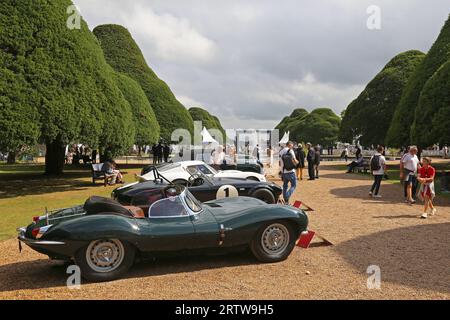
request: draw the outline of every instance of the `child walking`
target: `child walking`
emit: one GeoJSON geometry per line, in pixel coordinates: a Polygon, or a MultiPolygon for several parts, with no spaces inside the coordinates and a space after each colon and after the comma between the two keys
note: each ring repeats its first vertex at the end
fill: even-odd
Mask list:
{"type": "Polygon", "coordinates": [[[435,176],[435,169],[431,165],[431,159],[425,157],[422,159],[423,165],[418,171],[418,180],[421,184],[420,191],[420,195],[424,202],[424,210],[421,216],[422,219],[426,219],[428,216],[428,211],[430,208],[430,215],[436,215],[436,209],[433,204],[433,200],[435,196],[434,180],[435,176]]]}

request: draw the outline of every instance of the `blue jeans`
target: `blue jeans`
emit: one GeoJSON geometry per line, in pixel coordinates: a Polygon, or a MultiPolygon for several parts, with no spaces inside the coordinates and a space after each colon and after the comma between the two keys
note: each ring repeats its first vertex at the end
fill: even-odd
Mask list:
{"type": "Polygon", "coordinates": [[[296,176],[294,172],[289,172],[291,173],[284,173],[282,174],[283,182],[283,197],[285,202],[288,203],[291,196],[295,190],[296,188],[297,180],[296,176]],[[288,183],[290,183],[290,187],[288,191],[288,183]]]}

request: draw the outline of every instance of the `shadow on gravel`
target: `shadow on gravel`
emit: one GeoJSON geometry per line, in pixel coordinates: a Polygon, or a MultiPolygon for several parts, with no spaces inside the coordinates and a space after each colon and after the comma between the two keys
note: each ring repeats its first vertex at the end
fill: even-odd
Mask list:
{"type": "Polygon", "coordinates": [[[343,171],[341,172],[343,173],[328,173],[324,170],[321,171],[321,176],[324,178],[334,179],[345,180],[360,180],[364,181],[371,180],[373,179],[371,175],[369,174],[345,173],[347,172],[343,171]]]}
{"type": "MultiPolygon", "coordinates": [[[[407,207],[408,205],[404,203],[403,190],[401,186],[397,184],[382,182],[381,187],[379,192],[382,196],[382,198],[373,198],[368,195],[371,185],[352,186],[352,187],[335,188],[330,190],[330,193],[338,197],[338,198],[359,199],[365,204],[381,203],[398,204],[407,207]]],[[[450,205],[449,199],[442,197],[438,195],[434,200],[434,204],[440,206],[446,206],[450,205]]],[[[418,200],[415,206],[417,206],[419,212],[422,206],[422,203],[417,195],[416,199],[418,200]]]]}
{"type": "Polygon", "coordinates": [[[417,220],[418,218],[418,214],[413,215],[409,215],[405,214],[403,215],[385,216],[375,216],[372,218],[377,219],[385,219],[389,220],[404,219],[413,219],[417,220]]]}
{"type": "Polygon", "coordinates": [[[200,256],[186,255],[184,256],[160,258],[154,261],[143,261],[135,264],[128,274],[125,275],[124,278],[135,278],[151,276],[156,276],[181,273],[188,273],[202,270],[215,269],[229,267],[251,265],[260,264],[249,252],[240,252],[238,253],[231,253],[223,255],[200,256]]]}
{"type": "Polygon", "coordinates": [[[401,188],[397,185],[386,183],[382,183],[380,190],[380,194],[382,195],[382,198],[373,198],[369,196],[370,186],[365,185],[348,187],[330,189],[330,193],[340,198],[359,199],[368,203],[397,203],[401,204],[403,200],[403,192],[401,188]]]}
{"type": "Polygon", "coordinates": [[[450,247],[449,243],[450,223],[443,223],[439,224],[427,224],[390,230],[356,238],[337,245],[334,249],[364,275],[369,265],[378,265],[381,270],[381,289],[383,289],[383,282],[387,281],[419,289],[427,289],[450,294],[450,247]]]}
{"type": "Polygon", "coordinates": [[[58,265],[54,262],[47,259],[40,259],[38,260],[27,261],[8,264],[0,266],[0,292],[14,291],[19,290],[36,289],[65,286],[68,275],[66,275],[66,267],[58,265]]]}
{"type": "MultiPolygon", "coordinates": [[[[162,258],[155,261],[144,261],[136,263],[121,279],[136,278],[181,273],[188,273],[203,270],[227,267],[250,265],[259,263],[248,253],[244,252],[217,256],[182,256],[166,258],[162,258]]],[[[57,262],[46,259],[40,259],[29,261],[20,262],[0,266],[0,292],[4,292],[31,289],[40,289],[56,287],[64,287],[69,276],[66,272],[67,265],[63,265],[57,262]]],[[[89,283],[86,280],[82,279],[81,285],[89,283]]]]}

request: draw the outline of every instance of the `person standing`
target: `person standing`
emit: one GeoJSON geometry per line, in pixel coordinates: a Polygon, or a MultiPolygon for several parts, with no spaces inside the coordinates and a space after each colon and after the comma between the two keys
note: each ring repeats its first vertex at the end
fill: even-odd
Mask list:
{"type": "Polygon", "coordinates": [[[161,142],[158,142],[160,143],[156,146],[156,150],[157,164],[162,163],[163,155],[163,147],[161,142]]]}
{"type": "Polygon", "coordinates": [[[273,162],[273,150],[271,146],[269,146],[266,151],[267,151],[268,163],[268,168],[272,168],[273,162]]]}
{"type": "Polygon", "coordinates": [[[315,162],[315,151],[311,144],[312,143],[307,143],[307,154],[308,170],[309,179],[307,180],[315,180],[314,164],[315,162]]]}
{"type": "Polygon", "coordinates": [[[358,145],[355,146],[356,150],[356,154],[355,155],[357,160],[362,154],[362,151],[360,146],[358,145]]]}
{"type": "Polygon", "coordinates": [[[220,166],[224,164],[225,158],[225,153],[222,146],[217,146],[215,150],[212,152],[211,159],[211,164],[214,169],[219,170],[220,170],[220,166]]]}
{"type": "Polygon", "coordinates": [[[165,144],[163,148],[163,154],[164,162],[168,163],[169,154],[170,156],[170,146],[167,144],[165,144]]]}
{"type": "Polygon", "coordinates": [[[252,154],[256,159],[257,164],[261,166],[263,168],[264,166],[260,159],[260,149],[259,144],[257,144],[252,153],[252,154]]]}
{"type": "Polygon", "coordinates": [[[443,158],[446,159],[447,159],[449,151],[448,147],[446,144],[443,148],[443,158]]]}
{"type": "Polygon", "coordinates": [[[402,174],[404,170],[404,166],[403,161],[405,157],[405,156],[409,154],[410,148],[411,147],[407,146],[403,149],[404,152],[400,160],[400,181],[403,186],[405,203],[408,203],[408,193],[407,188],[408,184],[404,179],[402,174]]]}
{"type": "Polygon", "coordinates": [[[157,145],[155,144],[153,144],[151,150],[152,150],[153,160],[153,165],[156,165],[157,163],[157,145]]]}
{"type": "Polygon", "coordinates": [[[254,157],[258,160],[256,161],[260,161],[260,151],[259,144],[257,144],[255,148],[254,148],[252,153],[253,157],[254,157]]]}
{"type": "Polygon", "coordinates": [[[370,165],[373,177],[374,177],[374,181],[370,190],[369,195],[375,198],[381,198],[379,192],[381,185],[382,180],[386,172],[386,158],[382,155],[383,149],[380,145],[379,147],[378,145],[376,153],[372,157],[370,161],[370,165]]]}
{"type": "Polygon", "coordinates": [[[411,146],[408,153],[404,156],[402,160],[402,164],[400,174],[400,179],[406,183],[407,193],[407,197],[406,202],[410,204],[414,204],[416,202],[414,198],[416,194],[417,180],[416,176],[418,168],[420,168],[420,162],[417,156],[418,148],[415,146],[411,146]]]}
{"type": "Polygon", "coordinates": [[[298,144],[298,145],[295,151],[296,159],[298,162],[296,169],[296,175],[298,180],[303,180],[303,170],[305,167],[305,152],[304,152],[302,144],[298,144]]]}
{"type": "Polygon", "coordinates": [[[283,182],[283,197],[285,204],[289,204],[289,200],[296,188],[296,177],[295,170],[298,163],[296,159],[295,154],[293,150],[293,144],[290,140],[284,149],[281,150],[280,155],[280,170],[283,182]],[[290,188],[288,189],[289,184],[290,184],[290,188]]]}
{"type": "Polygon", "coordinates": [[[319,179],[319,169],[321,158],[321,148],[319,145],[315,147],[315,154],[314,163],[315,179],[319,179]]]}
{"type": "Polygon", "coordinates": [[[432,210],[431,211],[431,215],[436,215],[436,209],[433,204],[433,200],[435,196],[434,180],[436,171],[431,165],[431,158],[424,157],[422,161],[423,165],[422,167],[418,169],[418,180],[421,184],[420,191],[420,195],[424,202],[424,209],[421,218],[426,219],[428,216],[428,209],[432,210]]]}
{"type": "Polygon", "coordinates": [[[345,147],[341,154],[341,158],[344,158],[346,163],[348,160],[348,155],[349,151],[347,146],[345,146],[345,147]]]}

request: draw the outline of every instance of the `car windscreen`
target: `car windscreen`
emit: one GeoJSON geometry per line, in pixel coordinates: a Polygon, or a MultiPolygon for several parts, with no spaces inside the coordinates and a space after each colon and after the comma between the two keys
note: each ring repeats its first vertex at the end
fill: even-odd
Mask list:
{"type": "Polygon", "coordinates": [[[218,173],[218,171],[214,169],[214,168],[209,165],[205,163],[204,166],[207,170],[212,171],[210,172],[214,175],[218,173]]]}
{"type": "Polygon", "coordinates": [[[206,167],[203,165],[193,165],[195,166],[190,166],[186,168],[186,170],[191,176],[195,174],[196,174],[202,177],[205,182],[210,184],[211,186],[213,183],[213,182],[210,177],[206,174],[205,175],[204,170],[200,170],[199,167],[201,166],[206,167]]]}
{"type": "Polygon", "coordinates": [[[179,196],[175,197],[171,197],[160,200],[154,203],[149,209],[149,217],[152,218],[177,217],[178,216],[187,216],[188,214],[179,196]]]}
{"type": "Polygon", "coordinates": [[[187,190],[186,189],[185,198],[186,203],[191,210],[196,213],[196,212],[200,212],[202,209],[201,203],[187,190]]]}
{"type": "Polygon", "coordinates": [[[168,164],[158,165],[157,168],[159,172],[163,172],[168,171],[181,166],[179,163],[166,163],[168,164]]]}

